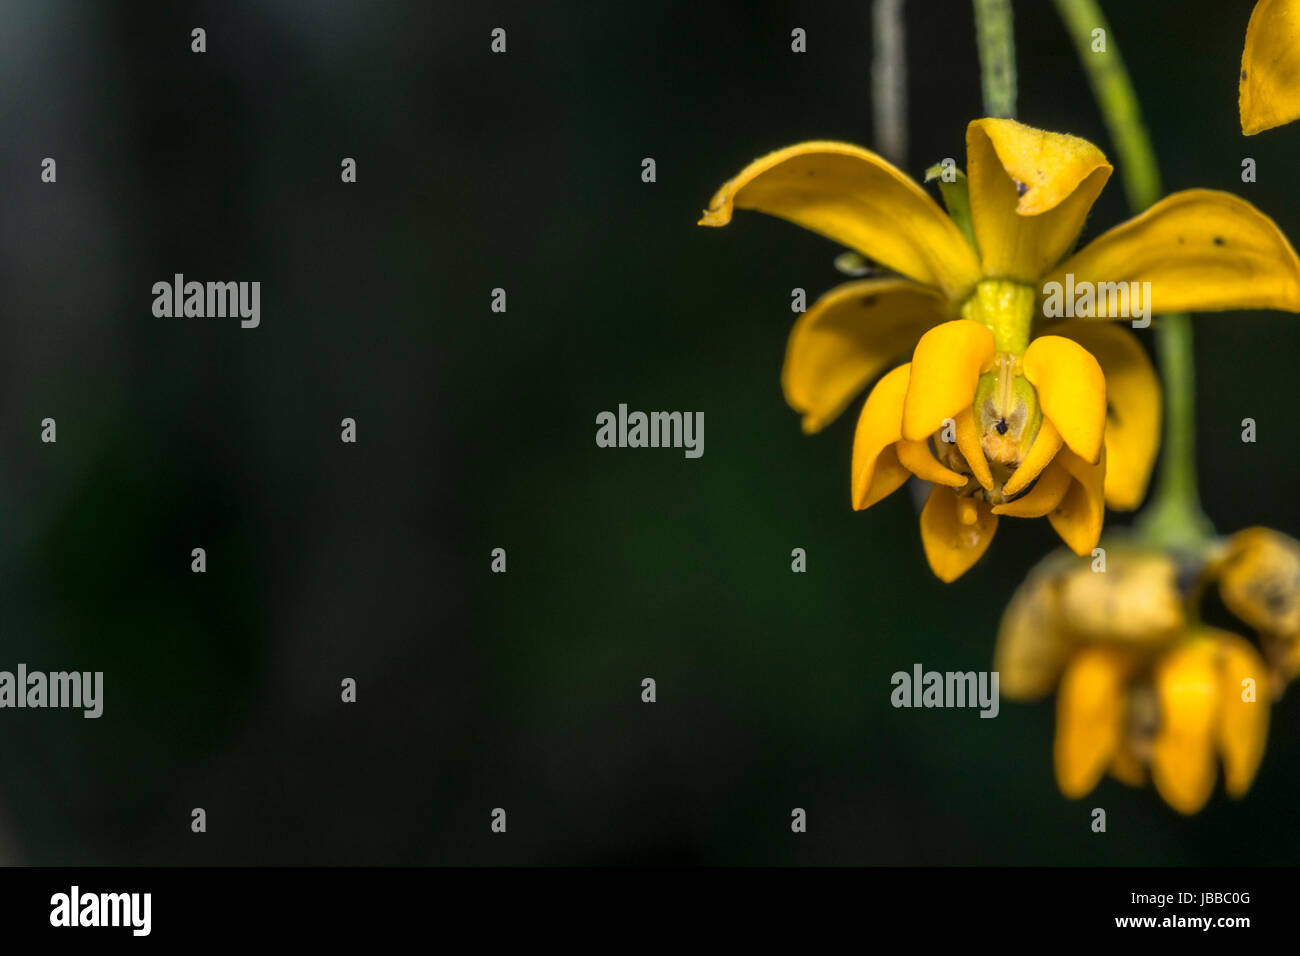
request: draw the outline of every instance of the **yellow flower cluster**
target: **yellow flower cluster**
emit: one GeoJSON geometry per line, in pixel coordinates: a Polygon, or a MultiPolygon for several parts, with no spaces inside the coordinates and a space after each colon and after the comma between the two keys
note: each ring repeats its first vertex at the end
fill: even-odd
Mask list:
{"type": "Polygon", "coordinates": [[[1012,699],[1033,700],[1057,691],[1055,773],[1061,792],[1069,797],[1086,796],[1106,773],[1137,787],[1149,778],[1168,804],[1186,815],[1199,811],[1211,796],[1221,763],[1226,793],[1239,798],[1250,788],[1265,749],[1270,703],[1300,671],[1300,542],[1266,528],[1252,528],[1232,536],[1206,556],[1190,556],[1119,544],[1107,547],[1103,566],[1081,562],[1065,553],[1048,556],[1015,593],[1002,622],[994,657],[1003,693],[1012,699]],[[1228,609],[1257,633],[1258,644],[1200,621],[1202,599],[1214,586],[1228,609]]]}
{"type": "MultiPolygon", "coordinates": [[[[1114,310],[1115,289],[1142,296],[1142,315],[1266,308],[1300,312],[1300,259],[1273,221],[1249,203],[1223,192],[1196,189],[1175,193],[1074,251],[1086,218],[1113,169],[1099,149],[1083,139],[988,117],[966,128],[966,171],[946,170],[941,190],[946,212],[915,182],[880,156],[851,144],[816,140],[781,149],[752,162],[716,192],[699,223],[724,227],[738,208],[778,216],[848,247],[875,264],[877,275],[832,288],[799,318],[789,337],[782,378],[785,395],[809,433],[820,431],[871,386],[856,423],[850,480],[852,507],[868,509],[914,477],[932,485],[919,521],[922,543],[931,570],[945,582],[958,578],[986,553],[1002,516],[1047,518],[1070,549],[1047,557],[1017,590],[1001,624],[995,654],[1003,694],[1026,701],[1057,693],[1055,772],[1061,793],[1077,799],[1092,791],[1106,772],[1132,786],[1151,782],[1170,807],[1190,815],[1208,803],[1221,773],[1228,796],[1241,797],[1254,781],[1266,744],[1271,703],[1300,672],[1300,542],[1263,527],[1188,549],[1156,546],[1149,538],[1116,540],[1099,550],[1105,508],[1133,510],[1145,494],[1161,431],[1161,391],[1146,351],[1131,332],[1103,320],[1132,317],[1114,310]],[[1204,598],[1211,593],[1254,634],[1254,641],[1204,621],[1204,598]],[[1062,315],[1062,292],[1085,288],[1087,309],[1062,315]]],[[[1300,0],[1259,0],[1248,25],[1240,81],[1241,131],[1249,136],[1300,118],[1300,0]]]]}

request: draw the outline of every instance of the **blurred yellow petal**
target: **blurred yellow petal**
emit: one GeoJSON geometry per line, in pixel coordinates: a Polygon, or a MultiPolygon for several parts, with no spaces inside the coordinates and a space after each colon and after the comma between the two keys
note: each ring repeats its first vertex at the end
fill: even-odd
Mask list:
{"type": "Polygon", "coordinates": [[[1154,786],[1170,806],[1184,814],[1194,814],[1203,807],[1213,791],[1215,779],[1215,726],[1219,687],[1215,664],[1215,642],[1198,638],[1169,653],[1156,666],[1155,685],[1160,707],[1160,724],[1152,747],[1151,770],[1154,786]]]}
{"type": "Polygon", "coordinates": [[[1218,652],[1220,711],[1217,727],[1218,746],[1224,769],[1225,788],[1231,797],[1240,797],[1249,790],[1263,756],[1268,732],[1270,701],[1269,673],[1266,664],[1252,645],[1235,634],[1218,632],[1218,652]]]}
{"type": "Polygon", "coordinates": [[[961,576],[981,557],[993,539],[998,520],[992,513],[987,503],[969,498],[959,498],[952,489],[941,485],[934,485],[921,515],[920,524],[923,546],[932,571],[943,581],[950,582],[961,576]]]}
{"type": "Polygon", "coordinates": [[[995,506],[992,511],[998,515],[1028,518],[1040,517],[1051,514],[1060,507],[1062,502],[1074,483],[1074,479],[1068,470],[1061,464],[1052,461],[1042,472],[1033,488],[1015,500],[995,506]]]}
{"type": "Polygon", "coordinates": [[[1039,130],[1011,120],[986,118],[970,122],[967,131],[968,173],[973,224],[985,275],[1015,279],[1033,284],[1065,255],[1076,239],[1090,209],[1113,169],[1100,151],[1090,143],[1078,137],[1039,130]]]}
{"type": "Polygon", "coordinates": [[[1281,698],[1288,683],[1300,675],[1300,640],[1295,637],[1280,637],[1267,633],[1260,633],[1259,638],[1270,668],[1270,696],[1275,699],[1281,698]]]}
{"type": "Polygon", "coordinates": [[[1238,532],[1229,540],[1228,553],[1219,574],[1220,593],[1225,604],[1232,613],[1257,630],[1288,637],[1300,635],[1300,542],[1267,528],[1255,527],[1238,532]]]}
{"type": "Polygon", "coordinates": [[[1078,651],[1068,665],[1062,677],[1058,694],[1054,760],[1058,787],[1067,798],[1079,798],[1093,790],[1119,749],[1124,726],[1125,682],[1130,662],[1125,654],[1112,648],[1088,647],[1078,651]]]}
{"type": "Polygon", "coordinates": [[[1240,121],[1243,134],[1250,135],[1288,123],[1300,117],[1300,0],[1260,0],[1254,8],[1247,28],[1240,75],[1239,98],[1240,121]]]}
{"type": "Polygon", "coordinates": [[[1037,478],[1055,457],[1062,444],[1061,435],[1048,419],[1044,418],[1025,458],[1004,484],[1003,493],[1009,496],[1019,494],[1021,490],[1037,478]]]}
{"type": "Polygon", "coordinates": [[[1121,743],[1109,768],[1110,774],[1126,785],[1133,787],[1141,787],[1146,781],[1146,772],[1145,765],[1126,743],[1121,743]]]}
{"type": "Polygon", "coordinates": [[[910,475],[899,462],[892,447],[901,437],[902,406],[907,387],[910,366],[904,364],[883,376],[870,393],[860,414],[855,433],[851,468],[853,507],[857,510],[865,509],[897,489],[910,475]]]}
{"type": "Polygon", "coordinates": [[[1300,259],[1273,221],[1249,203],[1225,192],[1196,189],[1179,192],[1164,198],[1138,216],[1104,233],[1061,265],[1046,281],[1065,283],[1066,274],[1073,274],[1075,283],[1092,282],[1100,290],[1105,283],[1151,282],[1149,303],[1152,313],[1241,309],[1276,309],[1300,312],[1300,259]]]}
{"type": "Polygon", "coordinates": [[[1025,377],[1036,389],[1043,414],[1055,427],[1065,444],[1084,460],[1094,463],[1099,459],[1105,433],[1107,403],[1105,378],[1098,362],[1087,350],[1073,340],[1057,335],[1044,335],[1034,339],[1026,350],[1023,361],[1025,377]]]}
{"type": "Polygon", "coordinates": [[[909,355],[923,332],[946,319],[946,300],[935,290],[900,278],[862,280],[839,285],[820,298],[797,320],[789,338],[781,381],[789,405],[803,414],[803,430],[809,433],[816,432],[833,420],[893,360],[909,355]]]}
{"type": "Polygon", "coordinates": [[[978,483],[987,491],[991,491],[993,487],[993,480],[990,468],[981,444],[979,429],[971,409],[967,407],[957,414],[954,421],[956,443],[978,483]]]}
{"type": "Polygon", "coordinates": [[[970,320],[955,320],[933,327],[921,337],[913,353],[911,377],[903,410],[902,436],[910,440],[920,441],[939,431],[946,419],[954,419],[964,409],[968,409],[973,401],[980,374],[991,365],[995,352],[992,332],[983,324],[970,320]]]}
{"type": "Polygon", "coordinates": [[[1118,510],[1133,510],[1142,502],[1159,444],[1161,419],[1161,389],[1153,364],[1136,336],[1118,325],[1077,321],[1051,327],[1053,333],[1073,339],[1094,356],[1104,374],[1107,399],[1107,411],[1104,441],[1106,452],[1105,496],[1108,506],[1118,510]]]}
{"type": "Polygon", "coordinates": [[[754,161],[718,190],[698,224],[721,227],[730,222],[734,208],[754,210],[782,218],[818,233],[918,282],[939,287],[951,298],[959,301],[979,277],[979,266],[973,249],[947,214],[914,181],[878,155],[851,144],[815,140],[787,147],[754,161]]]}
{"type": "Polygon", "coordinates": [[[1073,632],[1082,638],[1149,648],[1179,638],[1185,630],[1185,617],[1176,561],[1161,552],[1130,549],[1113,542],[1108,548],[1105,573],[1093,571],[1091,562],[1080,564],[1062,577],[1059,594],[1061,613],[1073,632]]]}
{"type": "Polygon", "coordinates": [[[1054,689],[1069,655],[1071,645],[1060,625],[1053,574],[1034,570],[1015,592],[1001,620],[994,653],[994,669],[1000,674],[1000,692],[1013,700],[1036,700],[1048,694],[1054,689]]]}
{"type": "Polygon", "coordinates": [[[899,462],[912,473],[923,480],[958,488],[963,487],[967,482],[967,477],[951,470],[940,463],[934,456],[927,441],[918,442],[901,440],[895,446],[899,462]]]}
{"type": "Polygon", "coordinates": [[[1053,527],[1069,547],[1080,556],[1089,556],[1099,541],[1104,519],[1104,480],[1105,458],[1095,465],[1089,464],[1075,455],[1067,448],[1062,448],[1055,460],[1068,471],[1074,480],[1057,509],[1048,516],[1053,527]]]}

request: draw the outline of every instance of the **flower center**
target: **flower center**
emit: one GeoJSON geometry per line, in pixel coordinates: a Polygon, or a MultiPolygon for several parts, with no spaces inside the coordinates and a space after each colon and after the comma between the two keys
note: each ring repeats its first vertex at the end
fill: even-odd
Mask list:
{"type": "Polygon", "coordinates": [[[982,450],[991,467],[995,481],[999,487],[1025,457],[1041,425],[1042,416],[1035,389],[1023,376],[1022,362],[1010,352],[998,352],[993,369],[980,377],[974,400],[973,411],[982,450]]]}
{"type": "Polygon", "coordinates": [[[1001,487],[1023,460],[1039,430],[1042,417],[1035,389],[1023,376],[1023,356],[1029,343],[1037,295],[1033,287],[1004,279],[984,279],[961,306],[961,317],[984,324],[992,333],[997,354],[993,368],[980,376],[973,407],[981,448],[989,464],[995,487],[994,496],[999,498],[1001,487]]]}

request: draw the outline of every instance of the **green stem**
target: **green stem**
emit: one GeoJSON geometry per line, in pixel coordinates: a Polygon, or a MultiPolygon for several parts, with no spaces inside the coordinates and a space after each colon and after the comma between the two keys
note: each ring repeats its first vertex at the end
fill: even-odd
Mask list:
{"type": "Polygon", "coordinates": [[[981,67],[983,96],[985,111],[988,116],[1014,119],[1016,114],[1017,81],[1011,1],[1007,0],[974,0],[976,34],[981,67]]]}
{"type": "Polygon", "coordinates": [[[1197,550],[1214,535],[1213,526],[1200,506],[1195,460],[1194,354],[1190,316],[1179,314],[1164,317],[1155,324],[1157,355],[1164,381],[1164,450],[1152,500],[1138,522],[1138,533],[1153,544],[1197,550]]]}
{"type": "MultiPolygon", "coordinates": [[[[1195,408],[1194,355],[1190,317],[1186,314],[1164,315],[1155,324],[1157,357],[1162,373],[1164,397],[1164,450],[1152,500],[1138,521],[1139,536],[1153,545],[1199,550],[1213,536],[1213,527],[1200,506],[1195,465],[1195,408]]],[[[1116,150],[1131,211],[1136,215],[1160,199],[1162,188],[1154,151],[1129,74],[1120,56],[1108,23],[1095,0],[1055,0],[1056,6],[1076,46],[1116,150]]]]}

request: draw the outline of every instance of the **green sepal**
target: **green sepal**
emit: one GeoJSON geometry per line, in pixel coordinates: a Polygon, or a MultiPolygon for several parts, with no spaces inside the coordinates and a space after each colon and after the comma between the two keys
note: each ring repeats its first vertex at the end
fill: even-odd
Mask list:
{"type": "Polygon", "coordinates": [[[925,182],[938,181],[940,191],[950,217],[978,253],[978,245],[974,235],[971,214],[968,180],[963,170],[940,163],[929,167],[925,172],[925,182]],[[950,168],[956,174],[952,182],[945,181],[943,176],[945,168],[950,168]]]}

